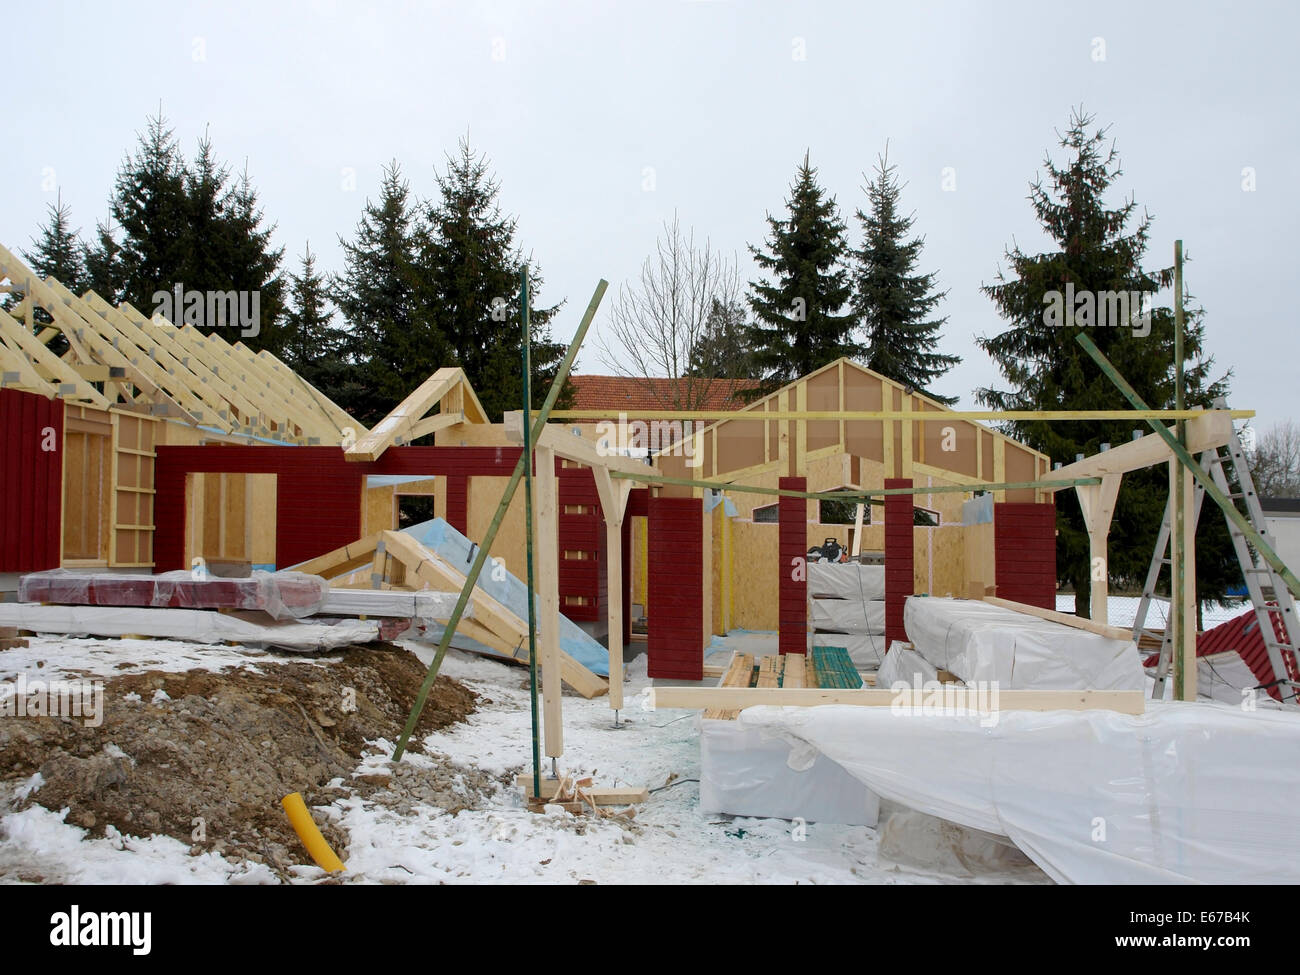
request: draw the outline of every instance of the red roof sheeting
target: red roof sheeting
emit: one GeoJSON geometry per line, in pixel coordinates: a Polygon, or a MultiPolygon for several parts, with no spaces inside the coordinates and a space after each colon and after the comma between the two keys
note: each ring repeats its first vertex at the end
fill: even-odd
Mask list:
{"type": "MultiPolygon", "coordinates": [[[[1238,616],[1197,635],[1197,658],[1230,651],[1237,652],[1261,685],[1271,685],[1276,678],[1257,621],[1254,609],[1249,609],[1238,616]]],[[[1287,633],[1279,613],[1270,613],[1277,641],[1286,643],[1287,633]]],[[[1296,680],[1295,663],[1290,654],[1283,654],[1293,672],[1288,677],[1296,680]]],[[[1145,666],[1152,667],[1158,663],[1158,654],[1152,654],[1146,659],[1145,666]]],[[[1280,700],[1280,694],[1275,687],[1269,687],[1269,694],[1280,700]]]]}
{"type": "Polygon", "coordinates": [[[611,418],[620,411],[683,408],[673,405],[687,399],[697,399],[703,394],[705,399],[698,407],[707,410],[734,410],[742,408],[746,403],[732,395],[740,391],[754,388],[758,383],[753,380],[732,380],[726,379],[698,380],[590,375],[574,375],[570,377],[575,393],[573,409],[611,410],[611,418]]]}

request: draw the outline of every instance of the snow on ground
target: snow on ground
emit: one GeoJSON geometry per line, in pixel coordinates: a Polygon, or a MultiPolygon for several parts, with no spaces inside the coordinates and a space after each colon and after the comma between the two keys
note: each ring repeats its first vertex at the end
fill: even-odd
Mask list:
{"type": "Polygon", "coordinates": [[[85,638],[54,636],[34,636],[27,638],[30,646],[13,648],[0,654],[0,681],[12,681],[24,674],[28,681],[78,678],[108,678],[151,670],[177,673],[195,670],[218,672],[228,667],[242,667],[257,672],[256,663],[283,662],[292,658],[239,646],[204,646],[182,641],[85,638]]]}
{"type": "MultiPolygon", "coordinates": [[[[879,858],[876,830],[810,823],[801,839],[788,821],[703,815],[698,807],[698,712],[644,709],[642,691],[649,687],[643,654],[629,663],[622,728],[614,729],[607,697],[590,701],[565,693],[563,773],[594,774],[599,786],[644,785],[655,790],[631,822],[528,812],[518,788],[505,788],[453,816],[426,803],[407,816],[352,792],[312,812],[320,823],[332,818],[351,836],[344,883],[970,883],[973,879],[898,865],[879,858]]],[[[63,815],[35,806],[0,816],[0,882],[57,881],[76,883],[269,883],[276,877],[259,865],[229,862],[211,851],[194,857],[185,845],[167,837],[86,838],[86,830],[63,822],[63,815]]],[[[484,697],[468,721],[427,737],[425,747],[456,764],[500,775],[531,769],[531,728],[527,670],[450,650],[441,669],[484,697]]],[[[238,648],[206,648],[174,641],[34,639],[31,648],[0,654],[0,678],[127,674],[133,670],[247,667],[284,657],[238,648]]],[[[355,776],[391,771],[391,742],[379,741],[358,764],[355,776]]],[[[295,882],[318,883],[326,876],[315,866],[303,866],[295,882]]],[[[983,874],[973,882],[1002,882],[1026,879],[1020,875],[983,874]]],[[[408,752],[402,761],[417,767],[435,761],[425,754],[408,752]]],[[[413,642],[409,645],[427,664],[433,649],[413,642]]]]}
{"type": "MultiPolygon", "coordinates": [[[[1107,602],[1108,624],[1129,629],[1134,623],[1140,603],[1140,597],[1110,595],[1107,602]]],[[[1226,604],[1207,601],[1202,603],[1202,615],[1205,628],[1209,629],[1221,623],[1234,618],[1250,607],[1248,601],[1236,601],[1226,604]]],[[[1148,611],[1147,626],[1159,629],[1165,627],[1168,603],[1158,600],[1153,600],[1148,611]]],[[[1075,611],[1075,597],[1073,593],[1064,594],[1058,593],[1056,597],[1056,611],[1073,615],[1075,611]]]]}

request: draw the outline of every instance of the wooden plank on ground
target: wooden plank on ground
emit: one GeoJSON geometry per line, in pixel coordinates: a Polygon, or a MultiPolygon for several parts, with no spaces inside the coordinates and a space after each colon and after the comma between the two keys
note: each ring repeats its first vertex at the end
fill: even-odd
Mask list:
{"type": "MultiPolygon", "coordinates": [[[[753,665],[753,655],[735,653],[726,671],[719,682],[719,687],[750,687],[753,665]]],[[[705,709],[704,717],[721,720],[732,720],[739,714],[739,710],[717,709],[705,709]]]]}
{"type": "Polygon", "coordinates": [[[975,688],[947,686],[940,691],[915,690],[865,689],[702,687],[656,686],[649,693],[653,707],[699,709],[741,709],[757,706],[786,706],[805,707],[827,705],[898,707],[920,710],[939,707],[959,707],[976,714],[979,709],[1048,711],[1053,710],[1106,710],[1129,714],[1144,713],[1144,695],[1142,691],[1092,690],[1002,690],[995,696],[975,688]]]}
{"type": "Polygon", "coordinates": [[[783,676],[782,687],[789,688],[805,688],[805,680],[806,658],[804,654],[785,654],[785,663],[783,676]]]}

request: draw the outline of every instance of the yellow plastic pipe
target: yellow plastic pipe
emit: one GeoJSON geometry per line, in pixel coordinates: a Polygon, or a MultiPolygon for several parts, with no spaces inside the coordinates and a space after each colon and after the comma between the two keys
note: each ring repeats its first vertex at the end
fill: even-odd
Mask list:
{"type": "Polygon", "coordinates": [[[346,869],[316,826],[300,794],[296,792],[282,798],[282,803],[291,824],[315,863],[328,872],[340,872],[346,869]]]}

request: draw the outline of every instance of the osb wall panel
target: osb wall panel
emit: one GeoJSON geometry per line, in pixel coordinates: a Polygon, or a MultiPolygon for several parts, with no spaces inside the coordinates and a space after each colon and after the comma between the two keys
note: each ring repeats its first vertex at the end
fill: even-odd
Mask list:
{"type": "Polygon", "coordinates": [[[992,522],[963,526],[964,540],[963,558],[965,569],[965,583],[979,583],[985,586],[996,585],[994,526],[992,522]]]}
{"type": "MultiPolygon", "coordinates": [[[[526,579],[525,510],[524,483],[521,479],[519,487],[511,501],[499,530],[489,550],[490,557],[504,560],[505,568],[521,580],[526,579]]],[[[509,479],[505,477],[477,476],[470,478],[468,508],[468,538],[483,539],[498,508],[502,496],[509,479]]]]}
{"type": "Polygon", "coordinates": [[[775,631],[778,624],[778,588],[775,568],[779,551],[779,527],[776,523],[758,524],[732,519],[732,532],[733,588],[734,626],[738,628],[775,631]],[[745,566],[745,572],[738,571],[745,566]]]}
{"type": "Polygon", "coordinates": [[[363,536],[386,530],[393,530],[398,527],[395,500],[395,488],[391,485],[382,485],[366,488],[363,493],[362,504],[362,519],[361,532],[363,536]]]}
{"type": "Polygon", "coordinates": [[[67,500],[63,517],[63,559],[68,560],[106,560],[109,525],[108,481],[110,468],[111,426],[107,426],[105,434],[67,430],[64,439],[64,492],[67,500]]]}
{"type": "MultiPolygon", "coordinates": [[[[841,366],[821,373],[805,381],[805,409],[810,412],[823,411],[836,411],[840,409],[839,392],[841,366]]],[[[808,421],[806,433],[806,450],[811,451],[830,446],[840,442],[840,421],[808,421]]]]}
{"type": "Polygon", "coordinates": [[[764,421],[728,421],[717,428],[722,434],[718,437],[717,452],[717,472],[724,473],[753,467],[764,463],[764,421]]]}
{"type": "Polygon", "coordinates": [[[948,526],[930,527],[916,526],[914,534],[914,580],[916,591],[938,596],[965,595],[965,549],[964,526],[953,524],[948,526]]]}
{"type": "Polygon", "coordinates": [[[921,422],[923,447],[923,459],[925,463],[942,467],[960,474],[977,477],[977,439],[980,431],[974,423],[943,420],[921,422]],[[945,445],[952,446],[954,450],[944,450],[945,445]],[[951,431],[950,437],[945,431],[951,431]]]}
{"type": "MultiPolygon", "coordinates": [[[[845,421],[846,437],[845,449],[851,454],[883,463],[884,421],[845,421]]],[[[879,380],[849,371],[846,375],[845,400],[845,410],[856,412],[878,411],[882,409],[882,385],[879,380]]]]}
{"type": "Polygon", "coordinates": [[[729,594],[723,578],[730,574],[727,543],[725,522],[729,521],[725,513],[725,505],[719,504],[709,514],[712,524],[711,541],[712,557],[710,569],[710,582],[712,593],[711,627],[713,633],[721,635],[726,634],[727,602],[729,594]]]}
{"type": "MultiPolygon", "coordinates": [[[[1031,481],[1037,479],[1036,456],[1018,445],[1008,441],[1006,445],[1005,474],[1007,482],[1031,481]]],[[[1010,502],[1034,502],[1036,492],[1032,489],[1006,491],[1006,499],[1010,502]]]]}

